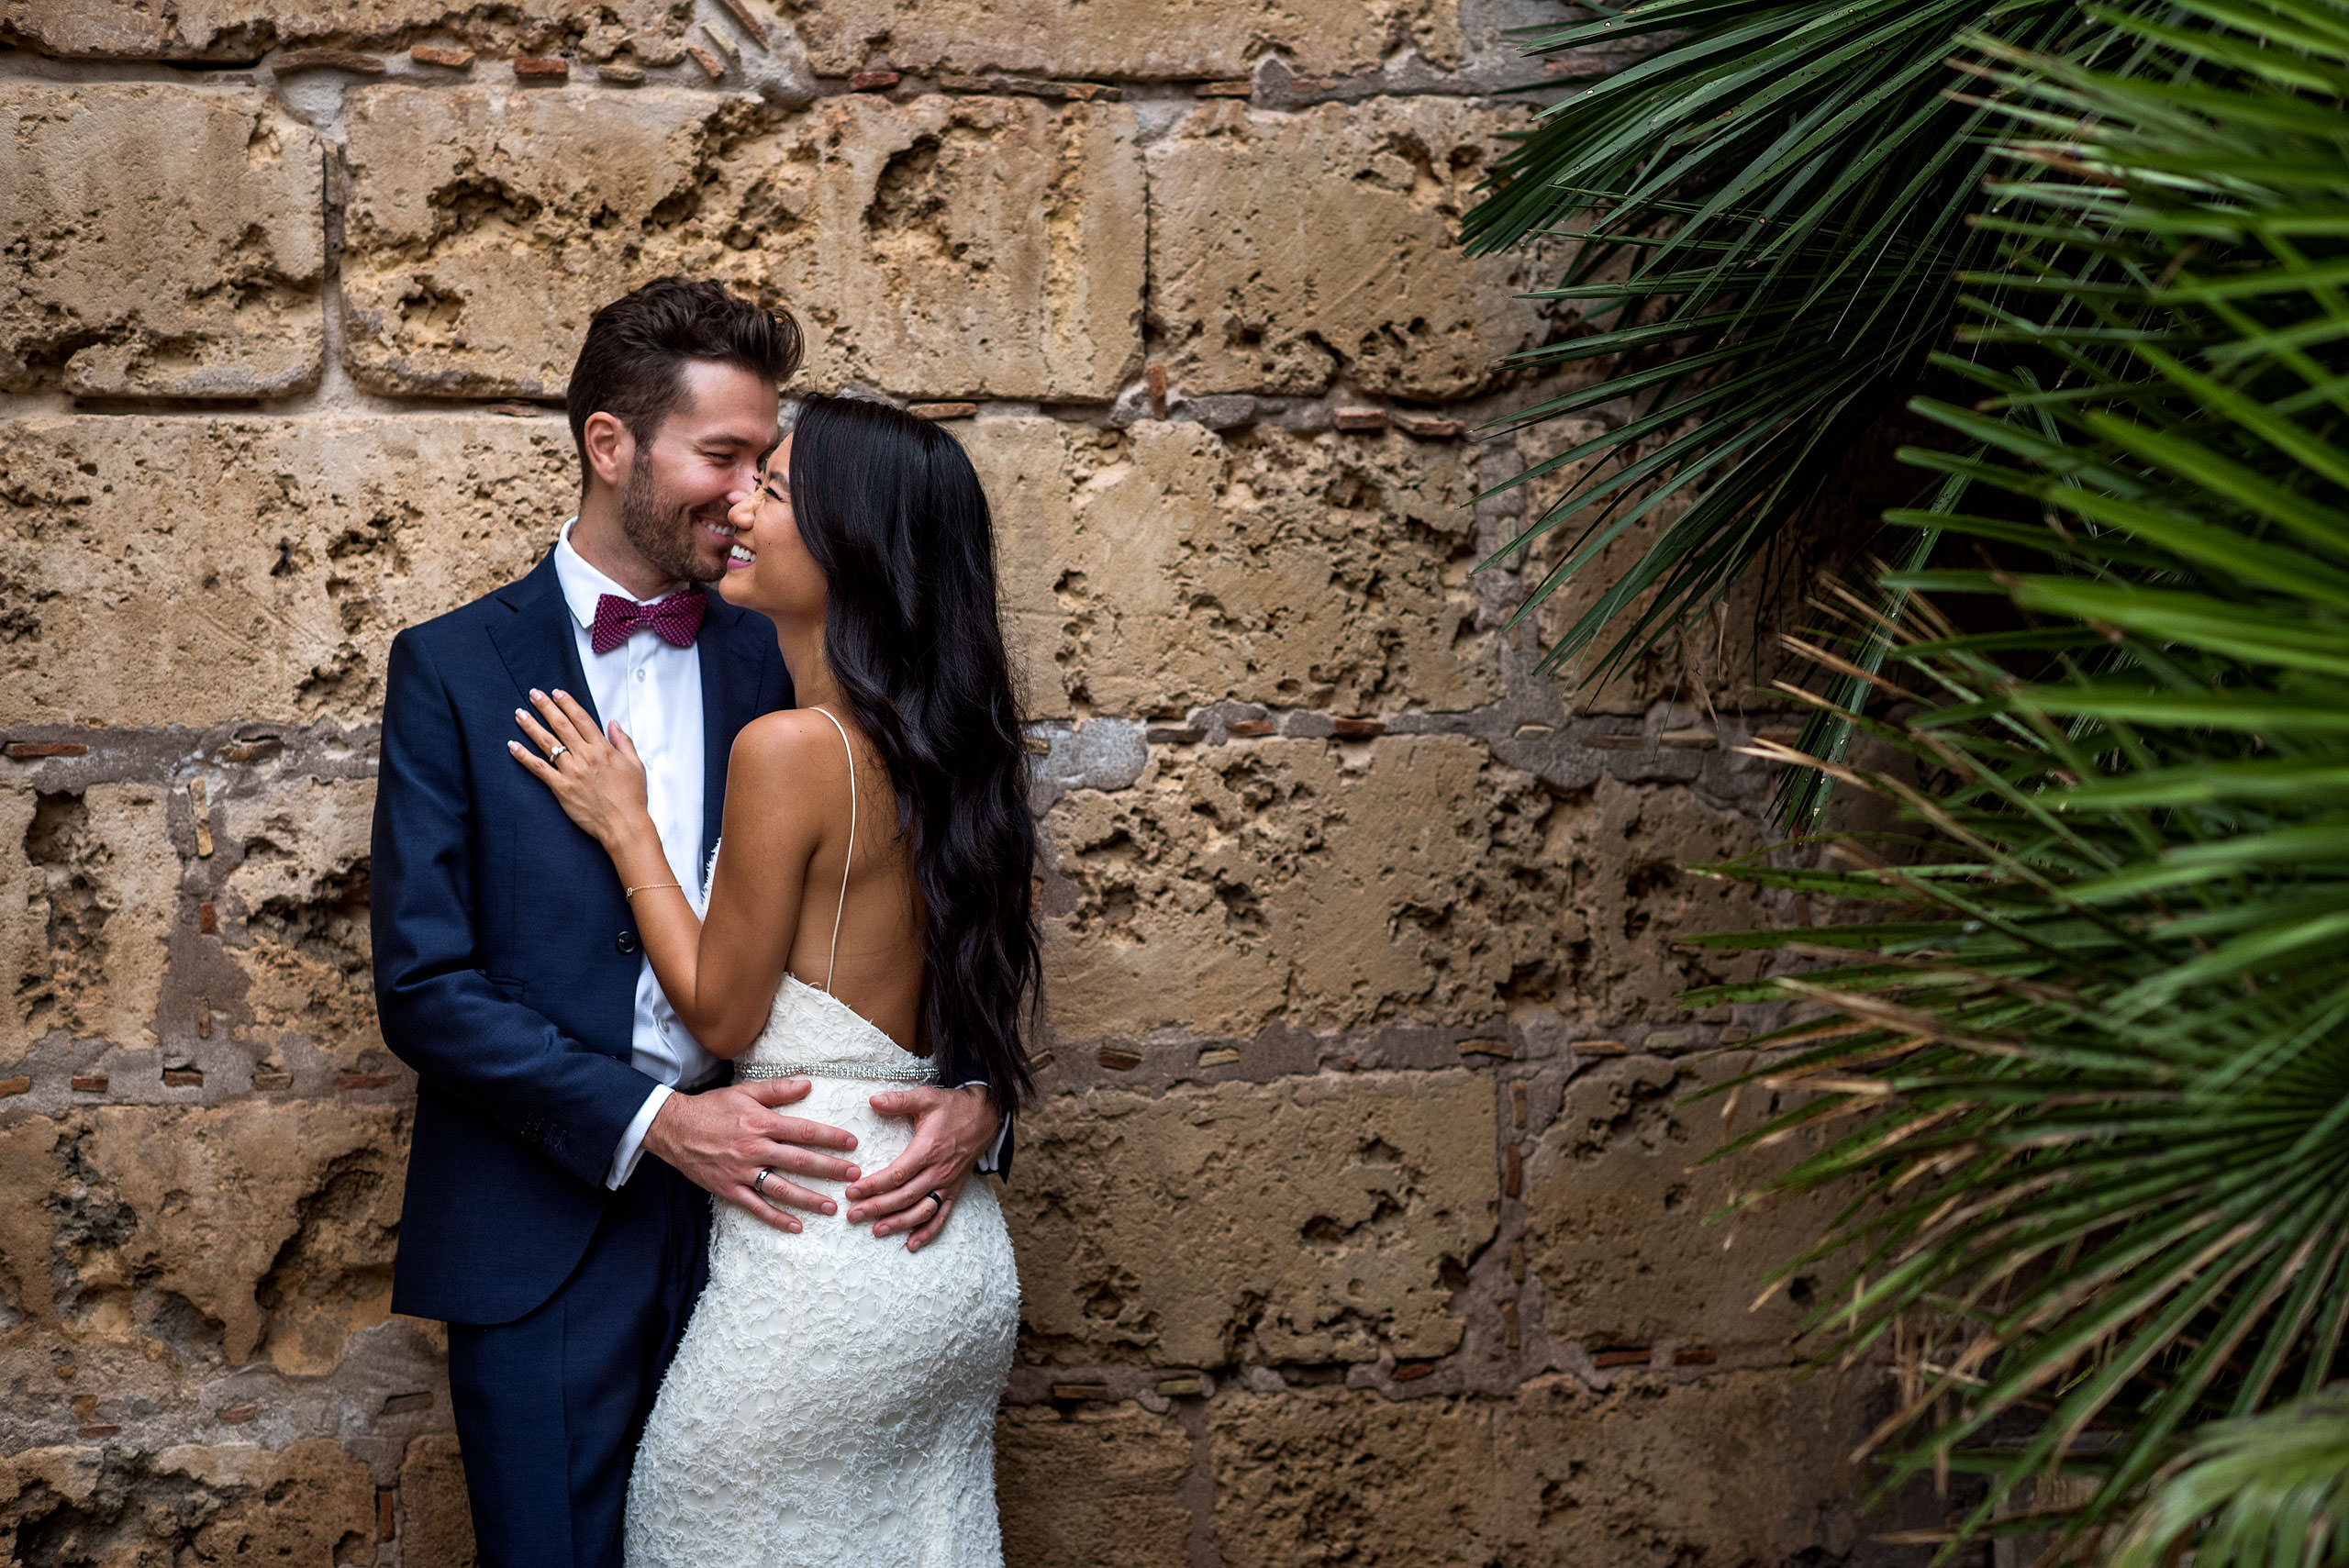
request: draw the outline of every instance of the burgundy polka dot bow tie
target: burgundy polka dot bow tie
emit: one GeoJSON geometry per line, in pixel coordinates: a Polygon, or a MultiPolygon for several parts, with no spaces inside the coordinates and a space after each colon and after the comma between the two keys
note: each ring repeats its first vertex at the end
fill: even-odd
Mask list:
{"type": "Polygon", "coordinates": [[[650,604],[639,604],[619,595],[606,594],[599,597],[591,630],[591,645],[595,652],[602,655],[621,645],[639,628],[650,628],[666,642],[680,648],[694,644],[707,608],[703,592],[688,588],[650,604]]]}

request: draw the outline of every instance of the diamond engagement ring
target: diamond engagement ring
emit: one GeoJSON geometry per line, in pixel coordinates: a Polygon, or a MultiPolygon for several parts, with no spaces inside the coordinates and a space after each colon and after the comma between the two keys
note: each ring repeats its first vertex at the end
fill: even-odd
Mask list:
{"type": "Polygon", "coordinates": [[[548,760],[550,763],[557,763],[562,756],[567,753],[571,749],[565,744],[558,741],[557,745],[548,753],[548,760]]]}

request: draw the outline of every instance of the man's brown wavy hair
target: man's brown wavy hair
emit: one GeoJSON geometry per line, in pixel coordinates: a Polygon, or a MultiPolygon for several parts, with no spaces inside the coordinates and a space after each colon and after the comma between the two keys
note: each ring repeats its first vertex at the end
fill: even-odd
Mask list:
{"type": "Polygon", "coordinates": [[[707,361],[736,365],[779,385],[796,373],[804,346],[799,325],[788,310],[763,308],[712,280],[670,275],[652,280],[596,312],[570,378],[567,401],[569,421],[582,465],[582,495],[589,476],[584,428],[591,414],[606,411],[620,420],[640,447],[650,443],[662,422],[685,401],[684,368],[689,361],[707,361]]]}

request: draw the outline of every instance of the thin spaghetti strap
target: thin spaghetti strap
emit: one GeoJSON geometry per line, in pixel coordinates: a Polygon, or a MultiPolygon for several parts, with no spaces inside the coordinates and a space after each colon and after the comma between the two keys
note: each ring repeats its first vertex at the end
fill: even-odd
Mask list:
{"type": "Polygon", "coordinates": [[[841,720],[819,704],[813,710],[821,713],[835,725],[847,750],[850,776],[850,826],[848,850],[844,863],[824,988],[829,995],[831,991],[834,969],[836,965],[838,939],[854,849],[857,810],[857,796],[853,747],[841,720]]]}

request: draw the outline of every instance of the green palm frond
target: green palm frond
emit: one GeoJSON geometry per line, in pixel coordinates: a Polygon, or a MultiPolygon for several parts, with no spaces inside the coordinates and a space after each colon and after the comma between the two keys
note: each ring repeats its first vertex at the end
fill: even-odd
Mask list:
{"type": "Polygon", "coordinates": [[[2281,1562],[2332,1568],[2349,1562],[2349,1389],[2336,1387],[2310,1399],[2244,1419],[2216,1424],[2199,1433],[2189,1450],[2164,1473],[2151,1501],[2129,1522],[2110,1559],[2110,1568],[2167,1568],[2190,1546],[2196,1568],[2268,1568],[2281,1562]]]}
{"type": "MultiPolygon", "coordinates": [[[[1908,560],[1876,580],[1902,613],[1853,595],[1853,642],[1880,641],[1881,660],[1811,700],[1908,769],[1776,752],[1898,803],[1922,839],[1834,847],[1854,870],[1793,871],[1761,861],[1716,872],[1889,906],[1890,921],[1801,931],[1807,949],[1845,947],[1858,962],[1691,995],[1697,1005],[1777,996],[1803,1004],[1803,1020],[1751,1044],[1772,1056],[1748,1078],[1800,1102],[1753,1139],[1816,1123],[1836,1137],[1783,1184],[1858,1194],[1793,1273],[1836,1256],[1853,1265],[1849,1288],[1816,1318],[1847,1356],[1902,1344],[1909,1396],[1885,1429],[1894,1479],[1948,1465],[1988,1478],[1960,1539],[1992,1529],[2027,1480],[2056,1471],[2094,1480],[2066,1538],[2087,1547],[2151,1492],[2153,1510],[2195,1470],[2167,1468],[2189,1440],[2317,1392],[2349,1367],[2349,0],[2181,0],[2155,18],[2095,10],[2130,57],[2126,72],[1969,34],[1997,118],[1995,248],[1971,272],[1961,347],[1938,362],[1963,395],[1914,406],[1965,444],[1902,455],[1942,480],[1937,504],[1891,519],[1967,545],[1971,565],[1908,560]]],[[[2316,1564],[2339,1537],[2259,1536],[2265,1563],[2316,1564]]],[[[1787,945],[1784,933],[1699,938],[1719,946],[1787,945]]]]}
{"type": "Polygon", "coordinates": [[[1469,249],[1487,252],[1546,235],[1573,237],[1573,261],[1547,297],[1582,302],[1586,334],[1519,356],[1524,366],[1597,378],[1511,416],[1511,428],[1611,406],[1630,410],[1603,434],[1498,487],[1502,492],[1572,463],[1589,463],[1585,476],[1486,565],[1502,563],[1571,522],[1579,532],[1526,595],[1522,617],[1627,532],[1671,505],[1687,507],[1557,640],[1551,663],[1582,655],[1611,624],[1623,629],[1588,675],[1598,681],[1721,594],[1835,483],[1854,445],[1912,387],[1932,352],[1946,344],[1963,272],[1993,254],[1995,239],[1971,225],[1992,200],[1981,186],[1992,165],[1986,108],[1953,98],[1948,58],[1961,35],[1987,20],[2021,45],[2101,59],[2115,52],[2112,31],[2059,0],[1647,0],[1527,41],[1529,54],[1653,43],[1644,55],[1549,111],[1504,161],[1463,229],[1469,249]]]}
{"type": "MultiPolygon", "coordinates": [[[[1574,26],[1528,30],[1527,53],[1564,57],[1596,49],[1630,61],[1581,78],[1584,90],[1549,109],[1500,164],[1463,228],[1468,249],[1486,252],[1542,238],[1571,239],[1563,277],[1541,296],[1580,304],[1581,330],[1513,361],[1566,384],[1494,426],[1515,430],[1568,416],[1598,419],[1602,431],[1494,488],[1495,495],[1569,470],[1572,482],[1482,567],[1528,567],[1520,620],[1632,536],[1640,548],[1550,644],[1542,668],[1573,667],[1586,685],[1609,680],[1843,506],[1854,454],[1918,389],[1947,378],[1954,327],[1970,313],[1987,313],[1965,359],[2028,327],[2009,324],[2037,291],[2128,288],[2135,279],[2009,274],[1995,267],[2013,193],[1992,179],[2014,111],[1951,67],[1964,39],[1986,28],[2015,49],[2189,93],[2196,75],[2232,69],[2232,57],[2164,49],[2161,29],[2188,15],[2162,0],[2087,10],[2066,0],[1642,0],[1574,26]]],[[[1842,755],[1853,734],[1837,712],[1861,698],[1865,677],[1835,673],[1803,738],[1806,752],[1842,755]]],[[[1829,795],[1824,774],[1796,768],[1781,783],[1776,811],[1799,832],[1816,825],[1829,795]]],[[[1858,628],[1842,655],[1869,673],[1884,654],[1881,626],[1858,628]]],[[[1926,535],[1887,547],[1920,562],[1938,541],[1926,535]]],[[[1878,605],[1880,622],[1900,619],[1898,598],[1878,605]]]]}

